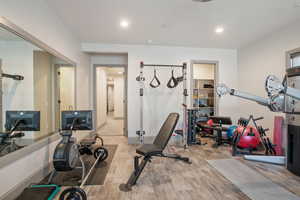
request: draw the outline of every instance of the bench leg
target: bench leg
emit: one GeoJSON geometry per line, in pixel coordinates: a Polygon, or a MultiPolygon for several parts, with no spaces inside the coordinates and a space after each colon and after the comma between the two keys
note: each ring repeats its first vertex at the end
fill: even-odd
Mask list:
{"type": "Polygon", "coordinates": [[[138,157],[136,156],[134,159],[134,170],[131,175],[126,184],[121,184],[119,187],[120,190],[126,192],[131,191],[132,186],[135,185],[144,168],[149,161],[150,161],[151,157],[149,156],[144,157],[141,163],[139,165],[138,161],[138,157]]]}

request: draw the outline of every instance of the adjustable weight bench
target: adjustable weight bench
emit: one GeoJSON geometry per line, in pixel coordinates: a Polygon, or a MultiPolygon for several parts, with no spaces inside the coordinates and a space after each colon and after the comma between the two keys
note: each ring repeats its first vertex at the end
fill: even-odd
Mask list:
{"type": "Polygon", "coordinates": [[[169,154],[163,153],[163,152],[169,141],[172,135],[177,123],[179,118],[179,114],[177,113],[170,113],[160,130],[153,143],[154,144],[144,144],[142,145],[136,149],[136,153],[140,155],[141,156],[135,156],[134,159],[134,170],[126,184],[121,184],[119,187],[120,190],[126,192],[131,190],[132,186],[134,186],[136,183],[143,170],[147,163],[151,161],[152,157],[156,156],[157,157],[162,157],[175,159],[183,161],[190,164],[191,163],[188,157],[181,157],[180,155],[174,154],[169,154]],[[139,160],[141,157],[143,161],[139,162],[139,160]]]}

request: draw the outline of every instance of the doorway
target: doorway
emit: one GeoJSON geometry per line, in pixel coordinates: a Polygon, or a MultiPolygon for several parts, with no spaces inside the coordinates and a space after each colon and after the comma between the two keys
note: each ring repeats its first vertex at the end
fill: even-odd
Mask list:
{"type": "Polygon", "coordinates": [[[95,86],[94,89],[95,99],[94,97],[95,105],[95,112],[96,110],[95,119],[96,129],[98,134],[104,136],[121,136],[126,135],[126,116],[126,67],[117,65],[115,66],[95,66],[94,69],[95,86]]]}
{"type": "Polygon", "coordinates": [[[213,116],[218,114],[218,100],[216,97],[215,89],[218,82],[218,61],[192,61],[191,64],[191,102],[192,107],[198,110],[198,115],[205,117],[213,116]]]}

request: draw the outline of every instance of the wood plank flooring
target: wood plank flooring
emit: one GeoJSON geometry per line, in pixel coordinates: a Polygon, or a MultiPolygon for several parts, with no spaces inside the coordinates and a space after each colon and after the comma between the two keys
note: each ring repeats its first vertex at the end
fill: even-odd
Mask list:
{"type": "MultiPolygon", "coordinates": [[[[227,146],[216,149],[212,148],[210,140],[208,138],[208,144],[204,146],[193,146],[186,150],[171,146],[166,150],[171,153],[175,152],[185,156],[190,157],[193,163],[190,165],[176,160],[159,158],[154,158],[152,162],[147,165],[136,185],[131,192],[120,192],[119,185],[126,182],[133,169],[133,157],[135,154],[135,145],[127,145],[127,138],[120,136],[107,136],[103,137],[106,144],[118,144],[118,148],[115,155],[103,186],[86,186],[85,189],[88,195],[88,200],[166,200],[200,200],[204,199],[211,200],[246,200],[250,199],[234,185],[208,164],[207,160],[217,159],[232,158],[227,146]]],[[[265,164],[242,161],[258,172],[292,192],[300,196],[300,178],[296,177],[280,166],[276,166],[265,164]]]]}

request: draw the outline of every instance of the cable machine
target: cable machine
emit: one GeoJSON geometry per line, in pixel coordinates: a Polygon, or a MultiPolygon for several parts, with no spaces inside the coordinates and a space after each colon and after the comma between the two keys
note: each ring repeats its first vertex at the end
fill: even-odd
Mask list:
{"type": "MultiPolygon", "coordinates": [[[[187,106],[187,98],[188,94],[187,89],[187,65],[188,64],[184,63],[181,65],[172,65],[152,64],[144,64],[142,61],[140,64],[140,71],[139,75],[136,79],[139,83],[139,87],[140,87],[139,91],[140,99],[140,129],[135,133],[139,136],[139,140],[142,145],[144,142],[144,137],[145,133],[143,120],[143,116],[144,112],[143,113],[144,105],[144,101],[143,96],[144,98],[145,79],[143,69],[144,71],[144,67],[151,67],[158,68],[162,67],[173,68],[182,68],[182,76],[177,78],[176,79],[173,75],[173,70],[172,72],[172,76],[170,80],[168,83],[168,88],[172,88],[176,87],[179,82],[183,81],[183,94],[182,92],[183,98],[183,104],[187,106]],[[175,82],[172,86],[171,81],[171,80],[176,81],[177,81],[177,84],[175,82]]],[[[187,126],[186,122],[187,122],[185,111],[183,108],[183,133],[182,142],[185,148],[187,147],[187,126]]],[[[154,78],[158,82],[158,86],[160,83],[156,77],[156,72],[154,69],[154,78]]],[[[154,88],[157,86],[150,86],[154,88]]]]}

